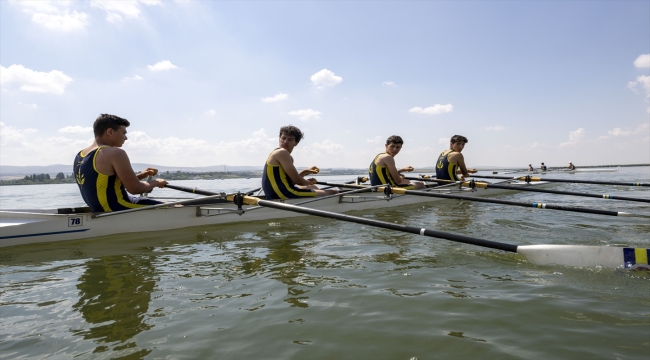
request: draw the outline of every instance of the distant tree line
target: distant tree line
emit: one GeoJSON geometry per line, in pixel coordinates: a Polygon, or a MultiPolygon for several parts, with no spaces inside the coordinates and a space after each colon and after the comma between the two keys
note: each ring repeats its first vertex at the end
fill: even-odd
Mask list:
{"type": "Polygon", "coordinates": [[[18,185],[41,184],[48,184],[69,183],[73,183],[75,182],[74,178],[72,174],[66,175],[62,172],[58,172],[54,178],[51,177],[50,174],[42,173],[44,174],[38,174],[26,175],[23,179],[4,180],[0,180],[0,185],[18,185]]]}
{"type": "MultiPolygon", "coordinates": [[[[167,180],[211,180],[241,178],[261,178],[262,172],[259,170],[255,171],[217,172],[184,172],[180,171],[166,171],[158,173],[157,178],[161,178],[167,180]]],[[[71,174],[67,175],[60,171],[53,179],[48,173],[27,175],[23,179],[5,180],[0,180],[0,185],[19,185],[75,183],[75,177],[71,174]]],[[[365,169],[337,169],[335,170],[327,170],[321,171],[321,175],[356,175],[364,173],[365,169]]]]}

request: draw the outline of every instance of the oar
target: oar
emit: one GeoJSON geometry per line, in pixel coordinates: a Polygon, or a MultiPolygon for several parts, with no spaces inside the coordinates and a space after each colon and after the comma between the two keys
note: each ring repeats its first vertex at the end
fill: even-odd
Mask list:
{"type": "Polygon", "coordinates": [[[550,245],[530,245],[520,246],[422,228],[386,222],[309,208],[242,195],[227,195],[228,200],[232,201],[240,207],[244,204],[271,208],[361,224],[431,237],[444,239],[457,242],[517,253],[523,256],[531,263],[537,265],[555,265],[614,268],[648,268],[648,259],[650,255],[650,249],[638,248],[628,248],[600,246],[550,245]]]}
{"type": "MultiPolygon", "coordinates": [[[[363,183],[368,181],[368,178],[359,176],[357,179],[343,183],[346,184],[352,184],[356,183],[358,184],[363,183]]],[[[336,186],[328,186],[326,187],[320,189],[322,190],[329,189],[334,187],[336,186]]]]}
{"type": "MultiPolygon", "coordinates": [[[[523,176],[519,177],[515,177],[514,179],[522,181],[539,181],[553,182],[574,183],[609,185],[636,186],[650,187],[650,183],[628,182],[618,182],[596,181],[579,180],[557,179],[546,178],[532,177],[528,177],[528,180],[527,180],[527,176],[523,176]]],[[[513,180],[512,177],[497,176],[481,175],[472,175],[472,177],[477,178],[487,178],[496,179],[513,180]]]]}
{"type": "MultiPolygon", "coordinates": [[[[564,191],[547,189],[525,186],[511,186],[495,184],[491,184],[483,182],[474,182],[475,186],[481,188],[492,188],[522,191],[526,191],[567,195],[587,197],[618,200],[650,203],[650,199],[635,198],[618,196],[603,194],[604,195],[587,193],[564,191]]],[[[418,178],[412,177],[408,177],[405,179],[436,182],[440,180],[433,179],[418,178]]],[[[462,186],[468,186],[471,182],[463,182],[462,186]]]]}
{"type": "MultiPolygon", "coordinates": [[[[99,218],[119,215],[136,212],[177,205],[187,205],[194,204],[198,202],[204,202],[207,200],[212,200],[213,203],[224,202],[223,198],[224,194],[214,193],[210,193],[210,195],[206,197],[197,199],[188,199],[180,201],[144,206],[139,208],[128,209],[119,211],[100,213],[91,215],[93,219],[99,218]]],[[[188,188],[180,187],[178,188],[186,189],[191,191],[192,189],[188,188]]]]}
{"type": "MultiPolygon", "coordinates": [[[[217,195],[220,193],[211,192],[195,188],[192,188],[167,184],[165,187],[185,192],[192,193],[200,195],[209,196],[217,195]]],[[[256,192],[260,190],[262,188],[258,188],[249,191],[244,194],[246,194],[251,195],[256,192]]]]}
{"type": "MultiPolygon", "coordinates": [[[[446,194],[429,192],[414,190],[408,190],[397,187],[379,187],[376,191],[385,192],[389,192],[389,194],[403,194],[438,198],[455,199],[491,203],[524,207],[531,207],[535,208],[556,210],[594,214],[612,216],[637,217],[650,218],[650,215],[636,214],[595,209],[570,207],[539,203],[529,203],[478,197],[459,195],[446,194]]],[[[318,184],[337,186],[358,187],[365,187],[362,185],[350,185],[327,183],[319,183],[318,184]]]]}

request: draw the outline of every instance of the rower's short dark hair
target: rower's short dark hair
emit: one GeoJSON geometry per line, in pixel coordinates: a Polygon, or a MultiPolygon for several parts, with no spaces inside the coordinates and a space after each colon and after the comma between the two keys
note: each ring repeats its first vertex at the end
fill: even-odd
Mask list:
{"type": "Polygon", "coordinates": [[[126,127],[130,126],[130,122],[127,120],[117,116],[108,114],[101,114],[95,121],[93,125],[93,131],[95,136],[100,137],[110,128],[117,131],[121,125],[126,127]]]}
{"type": "Polygon", "coordinates": [[[304,136],[304,133],[298,128],[292,125],[282,126],[279,133],[279,137],[280,137],[284,134],[293,136],[295,139],[297,144],[298,143],[299,143],[304,136]]]}
{"type": "Polygon", "coordinates": [[[464,143],[468,143],[468,139],[466,137],[459,135],[455,135],[451,137],[450,142],[453,143],[463,142],[464,143]]]}
{"type": "Polygon", "coordinates": [[[388,145],[392,143],[395,144],[402,144],[404,143],[403,139],[399,136],[395,135],[393,135],[389,137],[388,138],[386,141],[386,145],[388,145]]]}

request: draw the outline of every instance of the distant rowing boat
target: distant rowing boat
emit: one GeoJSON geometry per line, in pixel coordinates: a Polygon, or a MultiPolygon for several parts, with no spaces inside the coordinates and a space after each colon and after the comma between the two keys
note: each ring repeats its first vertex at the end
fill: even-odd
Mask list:
{"type": "Polygon", "coordinates": [[[603,172],[616,172],[620,170],[620,169],[621,168],[618,167],[614,168],[579,168],[572,170],[568,170],[565,172],[570,173],[582,173],[603,172]]]}
{"type": "Polygon", "coordinates": [[[606,168],[578,168],[571,170],[563,168],[559,169],[553,169],[545,171],[522,171],[522,173],[538,174],[559,173],[566,173],[570,174],[579,173],[583,173],[606,172],[616,172],[620,170],[619,166],[615,168],[611,167],[606,168]]]}

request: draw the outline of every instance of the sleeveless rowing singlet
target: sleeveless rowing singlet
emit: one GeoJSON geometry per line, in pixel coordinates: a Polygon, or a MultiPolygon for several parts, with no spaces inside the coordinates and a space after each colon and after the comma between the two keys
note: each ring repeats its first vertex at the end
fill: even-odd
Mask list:
{"type": "Polygon", "coordinates": [[[381,185],[387,184],[394,187],[398,187],[408,189],[412,189],[415,187],[411,184],[400,185],[395,182],[386,166],[377,165],[376,161],[379,156],[386,153],[379,153],[374,159],[371,163],[369,169],[369,175],[370,181],[372,186],[381,185]]]}
{"type": "Polygon", "coordinates": [[[436,169],[436,178],[444,180],[458,181],[459,179],[457,172],[458,166],[449,162],[449,156],[455,151],[444,150],[440,155],[437,162],[436,169]]]}
{"type": "MultiPolygon", "coordinates": [[[[283,199],[305,197],[312,197],[316,196],[316,192],[311,189],[304,189],[296,188],[295,185],[285,172],[281,165],[270,165],[267,157],[267,161],[264,166],[262,177],[262,185],[266,198],[270,200],[279,199],[283,199]]],[[[274,151],[280,148],[273,150],[274,151]]]]}
{"type": "Polygon", "coordinates": [[[143,197],[135,197],[129,195],[117,175],[108,176],[99,172],[95,165],[95,160],[98,153],[105,146],[102,146],[85,155],[81,151],[76,155],[73,168],[74,174],[83,199],[93,212],[107,212],[124,210],[143,207],[149,205],[160,204],[161,202],[143,197]]]}

